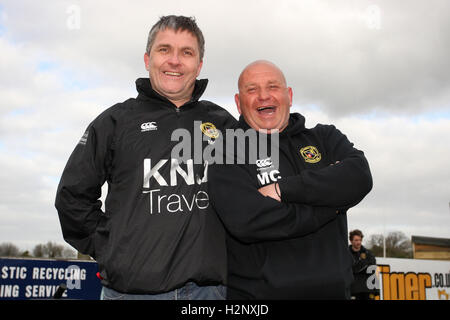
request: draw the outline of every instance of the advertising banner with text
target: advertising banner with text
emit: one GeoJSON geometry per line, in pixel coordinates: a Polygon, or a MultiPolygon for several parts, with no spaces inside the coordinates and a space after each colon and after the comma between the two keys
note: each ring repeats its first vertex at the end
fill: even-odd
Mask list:
{"type": "Polygon", "coordinates": [[[385,300],[449,300],[450,290],[450,261],[442,261],[414,259],[381,258],[377,257],[377,265],[376,272],[373,273],[373,277],[369,277],[368,282],[368,286],[378,285],[380,289],[380,299],[385,300]]]}
{"type": "Polygon", "coordinates": [[[61,284],[66,288],[61,298],[66,299],[95,300],[100,299],[101,285],[100,281],[97,277],[98,267],[96,262],[73,260],[16,259],[6,258],[0,258],[0,300],[52,299],[61,284]]]}

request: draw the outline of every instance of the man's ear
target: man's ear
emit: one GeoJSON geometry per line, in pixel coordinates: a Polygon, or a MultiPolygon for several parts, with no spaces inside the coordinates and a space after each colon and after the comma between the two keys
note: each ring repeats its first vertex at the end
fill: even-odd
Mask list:
{"type": "Polygon", "coordinates": [[[288,87],[288,93],[290,101],[290,107],[292,106],[293,98],[293,91],[291,87],[288,87]]]}
{"type": "Polygon", "coordinates": [[[203,59],[202,61],[200,61],[197,72],[196,77],[196,79],[199,75],[201,71],[203,63],[203,59]]]}
{"type": "Polygon", "coordinates": [[[148,54],[146,53],[145,52],[144,57],[145,67],[147,71],[150,71],[149,62],[150,58],[148,54]]]}
{"type": "Polygon", "coordinates": [[[242,114],[240,105],[239,94],[235,94],[235,101],[239,114],[242,114]]]}

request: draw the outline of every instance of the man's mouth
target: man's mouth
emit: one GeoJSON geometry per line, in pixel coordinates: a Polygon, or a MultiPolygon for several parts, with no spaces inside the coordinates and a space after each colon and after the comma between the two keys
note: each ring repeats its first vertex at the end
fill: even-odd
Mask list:
{"type": "Polygon", "coordinates": [[[166,71],[162,73],[166,74],[164,75],[179,77],[183,75],[182,73],[176,72],[166,71]]]}
{"type": "Polygon", "coordinates": [[[274,106],[265,106],[257,108],[258,113],[263,114],[271,114],[275,112],[276,107],[274,106]]]}

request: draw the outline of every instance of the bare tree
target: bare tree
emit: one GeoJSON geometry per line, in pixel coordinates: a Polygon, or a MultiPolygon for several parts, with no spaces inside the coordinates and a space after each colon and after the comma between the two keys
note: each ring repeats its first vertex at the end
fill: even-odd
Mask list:
{"type": "Polygon", "coordinates": [[[40,258],[50,258],[77,259],[77,252],[71,248],[48,241],[46,244],[37,244],[33,249],[31,253],[27,250],[22,252],[17,246],[12,243],[0,243],[0,257],[14,257],[29,258],[33,257],[40,258]]]}
{"type": "Polygon", "coordinates": [[[71,248],[65,247],[62,253],[62,257],[66,259],[76,259],[77,257],[77,252],[71,248]]]}
{"type": "Polygon", "coordinates": [[[47,244],[39,244],[34,247],[33,251],[33,255],[34,257],[45,258],[64,258],[63,252],[64,250],[64,246],[60,245],[57,244],[49,241],[47,244]]]}
{"type": "Polygon", "coordinates": [[[44,246],[43,244],[39,244],[35,246],[33,250],[33,256],[39,258],[45,257],[45,251],[44,246]]]}
{"type": "Polygon", "coordinates": [[[0,257],[17,257],[20,255],[20,251],[18,247],[12,243],[4,243],[0,244],[0,257]]]}
{"type": "MultiPolygon", "coordinates": [[[[386,247],[386,257],[397,258],[413,258],[412,249],[412,245],[410,240],[406,236],[403,232],[399,231],[394,231],[389,233],[386,237],[385,241],[386,247]]],[[[379,234],[371,235],[367,243],[367,248],[373,252],[375,256],[382,257],[383,255],[383,235],[379,234]]]]}
{"type": "Polygon", "coordinates": [[[55,243],[51,242],[48,242],[47,245],[48,258],[62,258],[63,256],[62,252],[63,254],[64,247],[55,243]]]}

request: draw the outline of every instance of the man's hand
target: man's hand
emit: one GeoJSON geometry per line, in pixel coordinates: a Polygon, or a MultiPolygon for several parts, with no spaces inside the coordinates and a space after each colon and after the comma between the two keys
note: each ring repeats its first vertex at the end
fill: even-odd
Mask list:
{"type": "Polygon", "coordinates": [[[281,202],[281,192],[279,188],[278,183],[272,183],[274,184],[267,185],[257,190],[264,196],[269,197],[270,197],[280,202],[281,202]]]}
{"type": "MultiPolygon", "coordinates": [[[[272,183],[274,184],[267,185],[258,189],[258,190],[262,195],[266,197],[270,197],[280,202],[281,202],[281,192],[279,188],[278,183],[272,183]]],[[[330,166],[334,166],[332,165],[337,164],[341,161],[336,161],[335,163],[330,164],[330,166]]]]}

